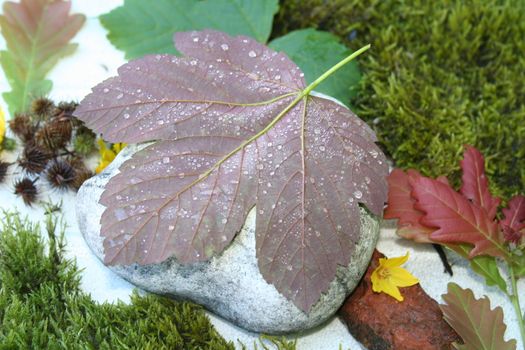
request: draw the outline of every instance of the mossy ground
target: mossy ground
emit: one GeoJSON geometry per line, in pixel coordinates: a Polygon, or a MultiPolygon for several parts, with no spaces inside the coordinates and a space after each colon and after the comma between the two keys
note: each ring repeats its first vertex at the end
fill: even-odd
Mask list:
{"type": "Polygon", "coordinates": [[[436,1],[414,0],[281,0],[281,8],[276,18],[273,37],[295,29],[313,27],[330,31],[341,37],[353,50],[370,42],[373,48],[359,59],[363,75],[362,88],[356,100],[351,102],[360,116],[368,121],[376,130],[384,148],[393,158],[397,167],[419,169],[425,176],[447,175],[458,185],[460,176],[459,163],[465,143],[478,148],[486,157],[491,188],[494,192],[507,198],[525,189],[525,86],[523,82],[525,69],[525,2],[518,0],[450,0],[436,1]]]}
{"type": "Polygon", "coordinates": [[[0,349],[207,349],[232,350],[235,346],[221,337],[212,326],[201,307],[190,303],[178,302],[158,296],[132,294],[131,303],[100,304],[93,301],[90,296],[80,290],[79,271],[73,262],[64,258],[64,235],[56,233],[56,220],[49,218],[45,230],[48,236],[47,246],[41,236],[40,227],[22,219],[16,214],[4,213],[3,225],[0,231],[0,349]]]}
{"type": "MultiPolygon", "coordinates": [[[[80,290],[80,273],[74,262],[64,258],[65,241],[62,233],[58,233],[57,220],[49,216],[44,230],[16,214],[3,213],[3,222],[0,228],[0,349],[171,349],[189,350],[193,349],[234,350],[234,344],[221,337],[214,328],[200,306],[186,302],[179,302],[159,296],[133,294],[130,303],[100,304],[80,290]],[[47,234],[46,244],[41,231],[47,234]]],[[[268,349],[267,344],[273,344],[280,350],[295,350],[295,343],[283,339],[263,336],[258,344],[260,348],[268,349]]]]}

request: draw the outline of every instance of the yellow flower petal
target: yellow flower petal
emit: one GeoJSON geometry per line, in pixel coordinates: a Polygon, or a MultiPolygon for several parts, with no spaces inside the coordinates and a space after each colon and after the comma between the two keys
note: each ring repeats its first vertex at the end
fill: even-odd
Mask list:
{"type": "Polygon", "coordinates": [[[417,278],[416,278],[407,271],[399,266],[403,264],[408,260],[409,255],[408,252],[405,256],[388,259],[389,258],[379,258],[379,266],[372,272],[371,276],[372,288],[374,292],[383,292],[393,297],[400,302],[404,300],[400,292],[398,287],[405,287],[413,285],[419,282],[417,278]]]}
{"type": "Polygon", "coordinates": [[[95,171],[98,174],[103,170],[114,160],[116,156],[126,145],[125,143],[114,143],[109,149],[103,139],[99,138],[97,142],[99,146],[99,150],[100,158],[99,163],[95,171]]]}
{"type": "Polygon", "coordinates": [[[116,155],[115,154],[112,150],[107,148],[106,144],[103,140],[99,138],[97,142],[99,146],[99,150],[100,158],[99,163],[95,171],[97,174],[101,172],[105,168],[113,161],[116,155]]]}
{"type": "Polygon", "coordinates": [[[116,154],[117,154],[128,144],[124,143],[115,143],[114,145],[113,143],[112,149],[115,153],[116,154]]]}
{"type": "Polygon", "coordinates": [[[382,259],[380,260],[384,260],[383,266],[388,267],[395,267],[400,266],[407,262],[409,257],[409,253],[407,252],[405,256],[390,258],[386,259],[382,259]]]}
{"type": "Polygon", "coordinates": [[[384,290],[383,288],[383,292],[393,297],[398,301],[403,301],[404,299],[399,290],[395,285],[388,284],[388,288],[387,286],[384,290]]]}
{"type": "Polygon", "coordinates": [[[390,278],[389,278],[391,282],[392,283],[399,287],[408,287],[416,284],[419,283],[419,280],[406,270],[400,267],[394,267],[389,269],[390,274],[390,278]]]}

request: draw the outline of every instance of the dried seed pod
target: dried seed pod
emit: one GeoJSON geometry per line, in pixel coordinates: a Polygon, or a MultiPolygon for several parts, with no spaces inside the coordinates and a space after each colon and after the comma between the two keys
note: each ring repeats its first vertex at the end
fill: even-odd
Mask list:
{"type": "Polygon", "coordinates": [[[37,128],[33,123],[29,115],[16,113],[13,119],[9,121],[9,126],[12,132],[25,143],[33,139],[37,128]]]}
{"type": "Polygon", "coordinates": [[[96,143],[96,135],[88,129],[84,127],[78,129],[73,141],[73,147],[75,151],[79,154],[84,156],[88,155],[92,153],[97,150],[96,143]],[[86,133],[84,129],[88,130],[86,133]]]}
{"type": "Polygon", "coordinates": [[[31,206],[36,201],[38,194],[38,190],[34,183],[38,180],[37,179],[33,180],[28,177],[24,177],[24,178],[16,180],[14,184],[14,194],[21,197],[26,205],[31,206]]]}
{"type": "Polygon", "coordinates": [[[7,173],[8,169],[11,164],[12,163],[3,162],[5,161],[0,161],[0,183],[3,183],[7,175],[7,173]]]}
{"type": "Polygon", "coordinates": [[[64,148],[70,141],[72,132],[72,127],[71,123],[69,119],[65,118],[66,119],[55,119],[45,124],[35,135],[36,142],[41,146],[46,149],[50,152],[54,154],[59,150],[64,148]]]}
{"type": "Polygon", "coordinates": [[[84,182],[96,174],[94,172],[87,169],[85,169],[81,171],[76,171],[74,180],[73,181],[72,186],[77,192],[84,182]]]}
{"type": "Polygon", "coordinates": [[[56,108],[55,109],[55,116],[59,115],[64,114],[68,116],[72,116],[74,111],[77,107],[79,103],[74,102],[70,101],[72,102],[60,102],[56,108]]]}
{"type": "Polygon", "coordinates": [[[51,117],[52,114],[55,107],[53,101],[47,98],[39,98],[32,101],[31,108],[32,113],[33,113],[40,117],[51,117]]]}
{"type": "Polygon", "coordinates": [[[71,138],[72,134],[73,126],[71,117],[64,115],[62,115],[54,119],[49,123],[48,124],[53,126],[53,127],[56,131],[61,137],[63,139],[68,141],[66,142],[69,142],[71,138]]]}
{"type": "Polygon", "coordinates": [[[46,170],[45,174],[48,181],[52,187],[59,189],[66,189],[69,187],[73,187],[73,183],[75,179],[76,172],[72,165],[68,161],[60,159],[57,159],[52,161],[46,170]]]}
{"type": "Polygon", "coordinates": [[[51,158],[51,155],[44,149],[32,143],[25,146],[22,154],[22,158],[18,160],[19,166],[23,168],[27,173],[34,174],[38,174],[42,172],[45,168],[48,162],[51,158]]]}

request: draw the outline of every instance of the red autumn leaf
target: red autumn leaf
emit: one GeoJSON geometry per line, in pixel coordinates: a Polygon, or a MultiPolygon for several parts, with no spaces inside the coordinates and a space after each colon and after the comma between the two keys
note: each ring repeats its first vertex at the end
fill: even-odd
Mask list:
{"type": "Polygon", "coordinates": [[[501,201],[500,199],[491,195],[488,185],[488,180],[485,174],[484,161],[483,155],[474,147],[467,145],[465,146],[464,159],[460,163],[463,172],[462,179],[462,185],[460,191],[465,197],[482,208],[486,210],[490,219],[494,220],[497,212],[497,208],[501,201]]]}
{"type": "Polygon", "coordinates": [[[413,189],[412,195],[417,201],[415,208],[425,212],[425,216],[419,221],[426,226],[439,228],[430,235],[431,240],[441,243],[469,243],[475,245],[470,254],[470,258],[479,255],[488,255],[501,257],[506,255],[506,251],[502,244],[503,239],[497,223],[490,218],[485,210],[470,201],[447,185],[439,181],[424,177],[408,178],[413,189]]]}
{"type": "Polygon", "coordinates": [[[512,198],[509,202],[507,208],[503,209],[504,218],[500,222],[500,226],[504,233],[506,240],[516,243],[520,241],[522,237],[525,233],[519,232],[525,229],[525,197],[520,195],[519,195],[512,198]]]}
{"type": "Polygon", "coordinates": [[[513,229],[518,231],[525,228],[525,196],[517,195],[510,200],[507,207],[503,209],[504,218],[500,222],[500,224],[510,227],[513,229]]]}
{"type": "Polygon", "coordinates": [[[406,173],[400,169],[394,169],[387,179],[389,187],[388,194],[388,205],[384,213],[384,219],[398,219],[398,228],[396,233],[401,237],[423,243],[431,243],[429,236],[436,229],[423,226],[419,220],[423,217],[424,213],[414,208],[416,202],[411,196],[412,187],[409,182],[409,177],[414,178],[421,177],[420,173],[411,169],[406,173]]]}

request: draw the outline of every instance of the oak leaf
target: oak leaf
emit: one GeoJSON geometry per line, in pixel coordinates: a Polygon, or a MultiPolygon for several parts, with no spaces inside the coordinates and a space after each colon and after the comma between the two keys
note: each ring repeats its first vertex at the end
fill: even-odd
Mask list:
{"type": "Polygon", "coordinates": [[[489,190],[488,181],[485,172],[484,158],[479,150],[471,146],[467,145],[465,147],[464,158],[459,162],[462,169],[462,183],[460,193],[467,198],[480,207],[486,210],[488,215],[489,219],[494,220],[496,216],[497,209],[501,201],[499,198],[492,196],[489,190]]]}
{"type": "Polygon", "coordinates": [[[514,243],[518,244],[525,235],[525,197],[521,195],[517,195],[510,199],[507,207],[502,210],[504,217],[500,222],[500,226],[503,231],[506,240],[514,243]]]}
{"type": "Polygon", "coordinates": [[[448,293],[441,296],[446,303],[440,306],[446,320],[462,338],[465,344],[454,344],[455,348],[461,350],[515,350],[517,345],[514,339],[507,341],[504,338],[506,326],[503,320],[503,312],[500,306],[491,310],[490,301],[486,296],[480,299],[476,299],[473,293],[470,289],[464,289],[453,283],[448,283],[448,293]]]}
{"type": "Polygon", "coordinates": [[[85,16],[79,14],[69,15],[71,2],[59,0],[21,0],[20,4],[7,0],[3,5],[3,13],[0,17],[0,25],[8,51],[1,51],[0,62],[13,91],[2,94],[12,114],[25,111],[29,106],[31,99],[47,94],[51,89],[52,84],[50,80],[45,79],[47,74],[59,59],[70,54],[75,50],[77,45],[69,43],[85,22],[85,16]]]}
{"type": "Polygon", "coordinates": [[[487,211],[471,202],[465,197],[455,191],[448,185],[434,179],[423,177],[408,180],[413,188],[412,196],[418,201],[414,208],[425,212],[425,216],[419,221],[424,225],[439,228],[429,236],[433,241],[444,243],[469,243],[475,245],[468,256],[472,257],[483,254],[498,257],[504,257],[506,249],[503,245],[504,240],[496,222],[489,218],[487,211]]]}
{"type": "Polygon", "coordinates": [[[420,173],[411,169],[406,172],[400,169],[394,169],[387,178],[388,186],[388,205],[384,213],[384,219],[398,219],[397,228],[396,233],[400,236],[407,239],[413,240],[420,243],[432,243],[429,236],[436,229],[425,226],[420,223],[420,219],[424,216],[424,212],[414,208],[416,201],[411,195],[412,187],[409,182],[409,178],[421,177],[420,173]]]}

